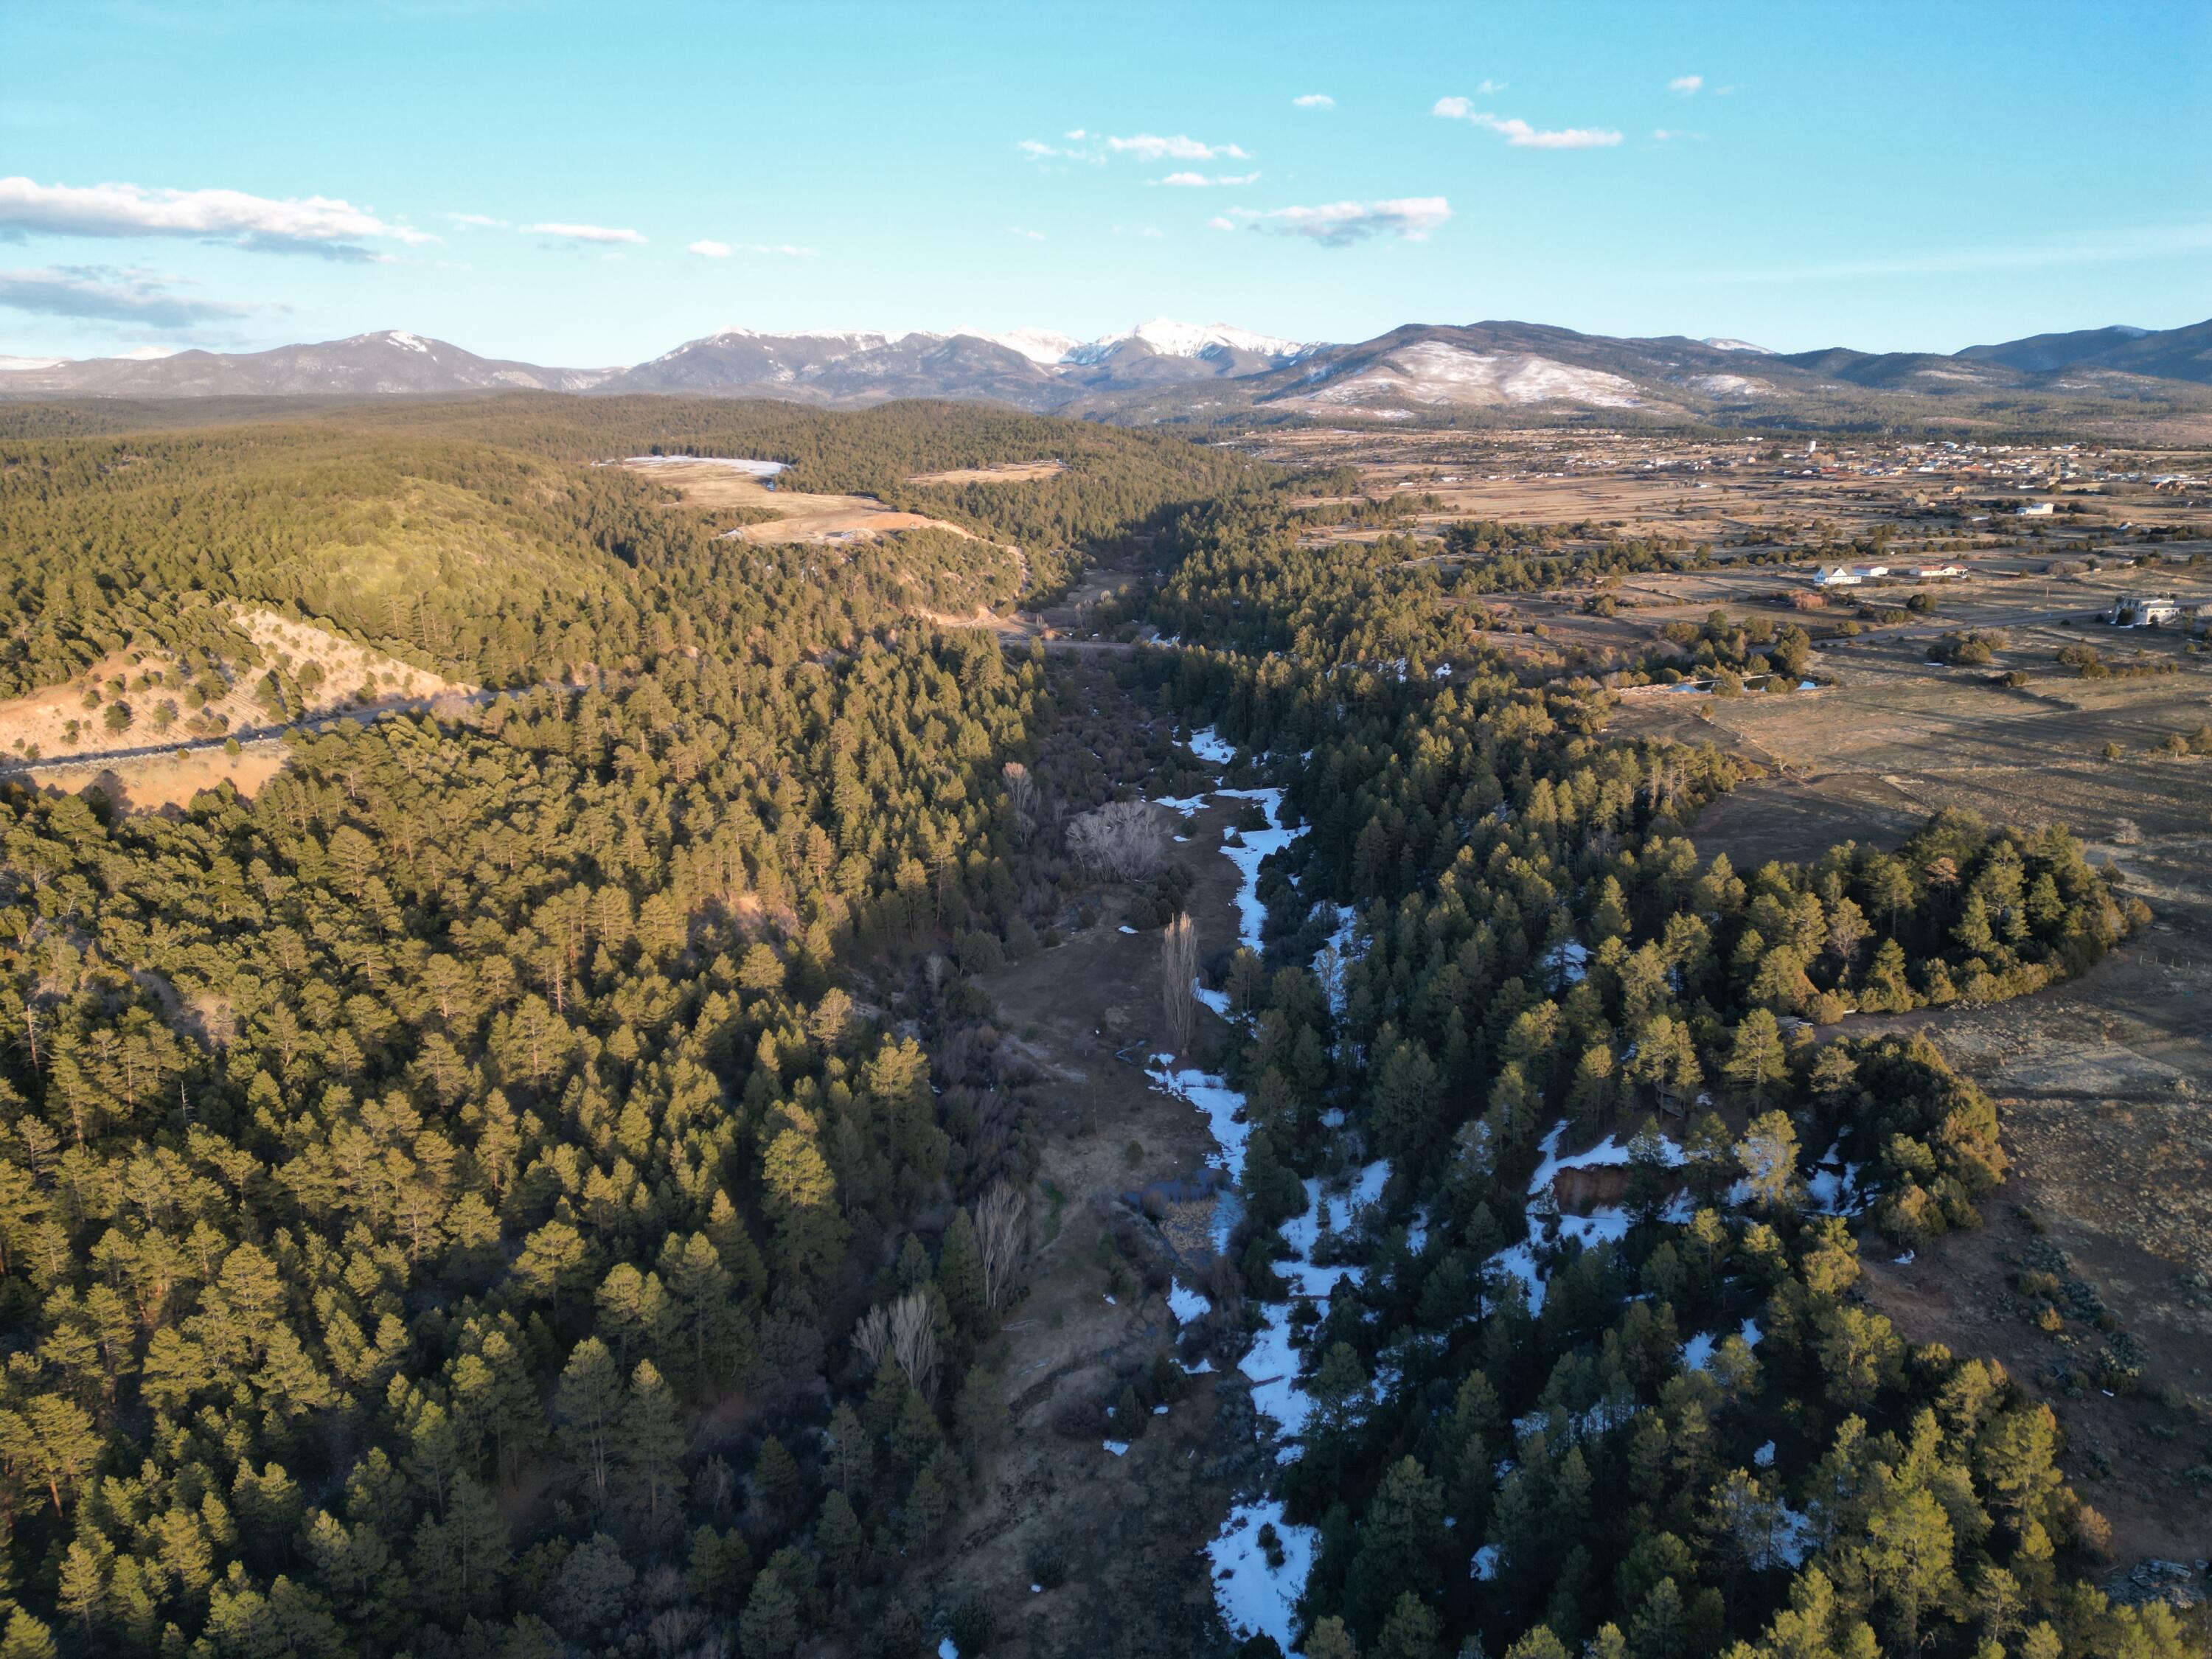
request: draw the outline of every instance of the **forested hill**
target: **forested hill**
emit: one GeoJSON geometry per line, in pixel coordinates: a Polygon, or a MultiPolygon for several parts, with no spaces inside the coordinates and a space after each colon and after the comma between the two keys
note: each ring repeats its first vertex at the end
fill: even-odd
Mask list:
{"type": "MultiPolygon", "coordinates": [[[[0,692],[59,683],[133,641],[222,657],[224,601],[262,602],[323,619],[408,659],[489,686],[526,686],[704,645],[706,628],[776,655],[842,638],[895,609],[902,579],[912,603],[961,611],[962,567],[977,550],[907,547],[894,574],[881,547],[746,568],[702,514],[669,512],[652,482],[593,461],[651,452],[741,456],[788,462],[794,489],[873,495],[1042,555],[1141,525],[1166,508],[1232,490],[1258,471],[1237,457],[1165,438],[954,405],[900,405],[851,416],[799,415],[785,405],[520,397],[355,409],[207,430],[0,440],[0,692]],[[1020,487],[911,485],[909,477],[985,461],[1064,461],[1059,475],[1020,487]],[[787,589],[833,558],[844,573],[820,586],[829,604],[798,601],[787,589]]],[[[69,410],[37,411],[66,426],[69,410]]]]}
{"type": "Polygon", "coordinates": [[[998,1386],[973,1366],[1007,1298],[1035,1149],[984,1041],[944,1056],[976,1012],[921,963],[943,948],[1034,949],[1016,904],[1002,766],[1028,757],[1054,716],[1042,659],[1007,659],[990,635],[917,627],[916,606],[955,609],[1000,547],[927,531],[847,547],[733,544],[646,477],[586,463],[664,447],[783,459],[816,488],[897,489],[912,471],[1053,458],[1064,472],[994,493],[927,491],[985,533],[1054,552],[1231,488],[1252,470],[1218,453],[1145,437],[950,409],[796,418],[787,410],[503,400],[161,431],[13,437],[0,444],[0,553],[9,690],[180,657],[190,673],[238,671],[234,600],[288,609],[514,695],[453,720],[398,717],[295,741],[289,767],[248,801],[222,787],[176,817],[115,816],[104,801],[0,787],[0,1650],[10,1654],[532,1654],[647,1650],[784,1656],[806,1632],[912,1633],[912,1611],[885,1601],[904,1554],[927,1553],[1004,1425],[998,1386]],[[863,1352],[854,1322],[925,1280],[929,1319],[863,1352]]]}

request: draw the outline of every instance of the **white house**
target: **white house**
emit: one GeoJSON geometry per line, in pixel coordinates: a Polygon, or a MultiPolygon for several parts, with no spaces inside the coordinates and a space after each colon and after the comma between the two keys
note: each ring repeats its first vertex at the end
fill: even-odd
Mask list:
{"type": "Polygon", "coordinates": [[[2017,517],[2049,517],[2054,514],[2054,504],[2047,501],[2024,504],[2017,509],[2017,517]]]}
{"type": "Polygon", "coordinates": [[[2179,621],[2181,616],[2181,609],[2177,595],[2166,594],[2126,597],[2117,599],[2106,614],[2106,620],[2115,624],[2126,623],[2140,627],[2155,627],[2179,621]]]}

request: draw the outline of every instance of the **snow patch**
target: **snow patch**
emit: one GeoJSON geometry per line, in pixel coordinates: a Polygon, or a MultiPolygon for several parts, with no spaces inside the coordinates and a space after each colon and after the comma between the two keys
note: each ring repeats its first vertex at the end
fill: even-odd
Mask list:
{"type": "Polygon", "coordinates": [[[1235,1506],[1219,1534],[1207,1547],[1217,1604],[1233,1637],[1241,1641],[1262,1632],[1273,1638],[1285,1653],[1291,1651],[1297,1627],[1297,1605],[1311,1568],[1318,1537],[1316,1529],[1286,1522],[1280,1500],[1261,1499],[1235,1506]],[[1259,1533],[1272,1526],[1283,1559],[1280,1566],[1271,1565],[1259,1533]]]}

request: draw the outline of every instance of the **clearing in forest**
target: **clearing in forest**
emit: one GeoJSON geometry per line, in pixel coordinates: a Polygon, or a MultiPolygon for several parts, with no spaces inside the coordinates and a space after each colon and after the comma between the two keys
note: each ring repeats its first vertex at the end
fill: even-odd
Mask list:
{"type": "Polygon", "coordinates": [[[828,495],[777,489],[753,473],[712,458],[681,459],[635,457],[620,464],[676,489],[686,505],[708,509],[732,507],[769,511],[778,516],[769,522],[746,525],[725,533],[732,539],[752,543],[844,543],[869,540],[899,531],[933,527],[972,539],[972,532],[948,521],[893,509],[871,497],[850,495],[828,495]]]}
{"type": "Polygon", "coordinates": [[[1055,477],[1067,470],[1065,462],[1055,459],[1034,462],[993,464],[976,467],[957,468],[911,476],[907,483],[925,485],[961,485],[975,483],[1012,483],[1036,482],[1055,477]]]}

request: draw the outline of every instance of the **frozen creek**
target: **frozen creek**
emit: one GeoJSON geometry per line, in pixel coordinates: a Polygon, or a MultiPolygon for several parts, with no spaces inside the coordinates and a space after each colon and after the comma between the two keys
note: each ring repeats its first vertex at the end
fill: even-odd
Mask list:
{"type": "MultiPolygon", "coordinates": [[[[1359,1213],[1379,1199],[1390,1170],[1378,1161],[1360,1170],[1348,1194],[1324,1194],[1319,1181],[1306,1182],[1306,1210],[1280,1230],[1294,1254],[1275,1266],[1291,1290],[1285,1300],[1261,1304],[1262,1322],[1239,1368],[1250,1381],[1255,1411],[1277,1439],[1279,1462],[1294,1462],[1312,1405],[1299,1377],[1299,1352],[1291,1341],[1290,1310],[1302,1297],[1324,1306],[1338,1282],[1361,1271],[1347,1266],[1317,1266],[1310,1259],[1324,1227],[1340,1232],[1356,1225],[1359,1213]]],[[[1264,1632],[1291,1652],[1296,1632],[1296,1605],[1313,1562],[1317,1531],[1285,1522],[1280,1500],[1261,1496],[1235,1504],[1208,1550],[1217,1604],[1228,1627],[1240,1639],[1264,1632]],[[1260,1534],[1272,1527],[1279,1564],[1272,1564],[1260,1534]]],[[[1160,803],[1188,811],[1213,796],[1255,801],[1266,814],[1267,829],[1234,833],[1221,850],[1237,866],[1239,941],[1257,952],[1265,908],[1255,893],[1261,864],[1304,833],[1281,823],[1282,791],[1276,788],[1217,788],[1192,798],[1160,803]]],[[[1211,1161],[1241,1184],[1249,1127],[1243,1118],[1245,1098],[1218,1075],[1174,1067],[1170,1057],[1157,1055],[1150,1074],[1154,1088],[1188,1102],[1206,1115],[1216,1147],[1211,1161]]],[[[1224,767],[1235,758],[1233,748],[1209,727],[1193,733],[1188,745],[1200,759],[1224,767]]],[[[1198,1294],[1177,1285],[1170,1300],[1179,1321],[1203,1310],[1198,1294]]],[[[1216,1209],[1216,1246],[1224,1249],[1237,1217],[1233,1204],[1216,1209]]],[[[1340,955],[1347,952],[1351,939],[1348,923],[1330,942],[1340,955]]],[[[1225,1015],[1227,1001],[1219,994],[1200,993],[1210,1006],[1225,1015]]]]}

